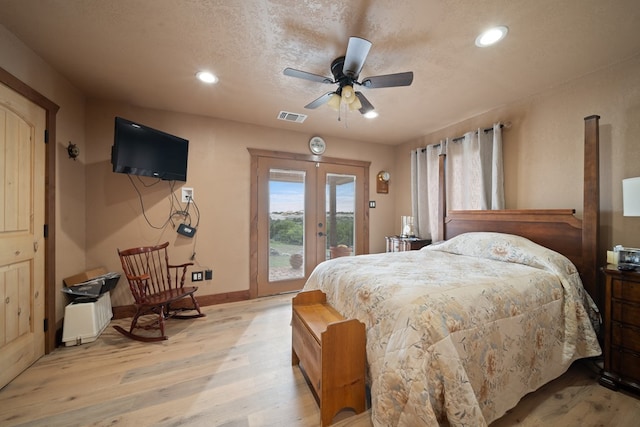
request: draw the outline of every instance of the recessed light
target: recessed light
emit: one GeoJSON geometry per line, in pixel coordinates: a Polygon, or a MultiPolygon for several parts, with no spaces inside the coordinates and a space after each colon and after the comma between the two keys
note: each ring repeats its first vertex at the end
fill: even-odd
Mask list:
{"type": "Polygon", "coordinates": [[[492,45],[500,41],[506,36],[508,31],[508,27],[504,26],[498,26],[487,30],[482,33],[476,38],[475,43],[478,47],[484,47],[492,45]]]}
{"type": "Polygon", "coordinates": [[[378,113],[374,110],[371,110],[364,114],[364,117],[368,119],[372,119],[378,117],[378,113]]]}
{"type": "Polygon", "coordinates": [[[197,78],[203,82],[213,84],[211,83],[215,83],[218,81],[218,77],[211,73],[207,71],[201,71],[196,74],[197,78]]]}

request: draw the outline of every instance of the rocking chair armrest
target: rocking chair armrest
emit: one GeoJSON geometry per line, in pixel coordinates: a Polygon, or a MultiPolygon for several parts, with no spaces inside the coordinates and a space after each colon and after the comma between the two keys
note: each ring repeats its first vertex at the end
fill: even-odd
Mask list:
{"type": "Polygon", "coordinates": [[[128,280],[139,281],[144,281],[150,279],[150,275],[147,273],[140,275],[130,275],[125,273],[125,275],[128,280]]]}
{"type": "Polygon", "coordinates": [[[194,265],[194,263],[192,262],[182,264],[178,265],[174,265],[168,264],[167,267],[168,270],[172,270],[174,271],[176,283],[177,287],[182,288],[184,287],[185,279],[186,279],[187,267],[194,265]],[[181,269],[181,276],[178,275],[181,269]]]}
{"type": "Polygon", "coordinates": [[[193,262],[190,262],[186,263],[178,265],[167,265],[167,268],[171,269],[172,268],[185,268],[189,266],[193,266],[194,264],[193,262]]]}
{"type": "Polygon", "coordinates": [[[147,273],[140,275],[130,275],[125,273],[130,286],[130,288],[136,302],[140,301],[146,298],[147,290],[147,281],[152,277],[147,273]]]}

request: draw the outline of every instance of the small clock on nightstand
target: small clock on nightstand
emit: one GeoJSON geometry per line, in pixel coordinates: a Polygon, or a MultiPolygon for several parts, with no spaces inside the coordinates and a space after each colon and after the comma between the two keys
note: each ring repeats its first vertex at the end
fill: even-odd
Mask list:
{"type": "Polygon", "coordinates": [[[318,136],[313,136],[309,141],[309,148],[312,153],[316,155],[322,155],[325,151],[326,147],[326,143],[323,138],[322,138],[318,136]]]}

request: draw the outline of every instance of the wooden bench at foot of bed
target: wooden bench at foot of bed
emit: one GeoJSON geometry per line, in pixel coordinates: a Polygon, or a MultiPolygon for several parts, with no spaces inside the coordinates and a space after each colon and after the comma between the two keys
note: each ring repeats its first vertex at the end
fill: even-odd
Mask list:
{"type": "Polygon", "coordinates": [[[365,344],[365,325],[356,319],[346,319],[326,302],[326,296],[322,291],[314,290],[299,293],[292,301],[292,365],[300,365],[320,408],[322,426],[328,426],[339,411],[347,408],[361,414],[365,409],[365,365],[366,361],[365,344]]]}

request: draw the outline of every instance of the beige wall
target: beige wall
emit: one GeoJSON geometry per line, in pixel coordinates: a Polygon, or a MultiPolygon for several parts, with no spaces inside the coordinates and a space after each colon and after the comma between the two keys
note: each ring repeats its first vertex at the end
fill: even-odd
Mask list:
{"type": "MultiPolygon", "coordinates": [[[[248,147],[307,153],[308,134],[282,131],[207,118],[138,108],[96,100],[86,101],[83,94],[4,28],[0,25],[0,66],[60,106],[57,119],[56,234],[56,287],[62,287],[62,278],[87,268],[104,265],[111,270],[120,270],[115,248],[165,240],[173,242],[175,259],[190,257],[195,244],[196,260],[201,266],[214,268],[214,281],[202,283],[202,291],[205,295],[248,289],[249,169],[248,147]],[[138,198],[126,175],[112,173],[109,158],[113,135],[113,117],[117,114],[190,139],[189,181],[185,185],[195,188],[195,197],[201,211],[201,223],[195,240],[179,237],[173,230],[157,231],[148,226],[141,215],[138,198]],[[70,140],[79,145],[81,154],[77,162],[67,158],[66,146],[70,140]]],[[[510,121],[513,126],[504,133],[507,208],[581,208],[583,117],[593,114],[601,115],[601,229],[603,249],[614,244],[640,247],[640,218],[622,218],[621,179],[640,175],[640,144],[634,135],[640,134],[640,61],[639,57],[549,90],[537,96],[491,111],[398,147],[327,138],[327,156],[371,161],[370,199],[377,201],[377,208],[370,211],[370,251],[384,251],[384,236],[399,232],[399,217],[410,213],[409,152],[411,148],[435,142],[444,137],[458,136],[475,127],[485,127],[496,121],[510,121]],[[391,172],[390,194],[375,194],[375,174],[382,168],[391,172]]],[[[156,186],[143,189],[148,215],[153,224],[160,224],[168,211],[168,185],[161,183],[156,186]]],[[[114,305],[128,300],[124,281],[114,296],[114,305]]],[[[62,318],[65,299],[61,296],[57,301],[57,321],[62,318]]]]}
{"type": "MultiPolygon", "coordinates": [[[[84,96],[66,80],[4,27],[0,24],[0,67],[12,74],[59,106],[57,117],[57,140],[50,142],[56,144],[56,181],[55,185],[56,199],[55,205],[57,222],[55,226],[56,240],[56,287],[61,288],[62,279],[83,270],[86,264],[85,251],[85,160],[87,152],[85,137],[85,113],[84,96]],[[70,140],[80,146],[80,157],[75,161],[68,158],[66,148],[70,140]]],[[[63,295],[56,295],[56,321],[62,319],[66,300],[63,295]]]]}
{"type": "MultiPolygon", "coordinates": [[[[86,130],[89,143],[86,176],[87,266],[106,265],[110,270],[121,271],[116,250],[140,245],[153,244],[168,240],[172,244],[171,259],[185,261],[195,252],[195,262],[202,268],[213,268],[213,280],[199,283],[200,295],[249,290],[250,156],[247,148],[276,150],[307,154],[309,134],[278,130],[203,117],[137,108],[131,106],[91,100],[87,103],[86,130]],[[200,225],[194,238],[180,236],[170,226],[162,231],[149,226],[142,215],[139,198],[127,175],[111,172],[110,151],[113,142],[113,116],[120,116],[189,139],[188,182],[176,183],[175,192],[179,198],[181,186],[194,188],[194,198],[200,211],[200,225]]],[[[377,201],[377,207],[370,210],[370,252],[382,252],[386,249],[384,235],[393,233],[394,195],[397,189],[392,188],[389,195],[375,194],[375,175],[379,169],[389,169],[393,175],[394,147],[325,137],[327,145],[326,156],[371,161],[370,199],[377,201]]],[[[168,182],[134,177],[134,181],[142,193],[147,217],[153,226],[160,226],[168,218],[170,189],[168,182]],[[155,183],[152,187],[144,187],[142,183],[148,184],[155,183]]],[[[113,305],[121,305],[130,302],[129,291],[122,280],[120,285],[112,295],[113,305]]]]}
{"type": "MultiPolygon", "coordinates": [[[[640,175],[640,55],[627,61],[554,88],[536,96],[496,109],[397,147],[395,169],[399,171],[397,187],[408,188],[410,180],[409,170],[411,149],[435,143],[446,137],[457,137],[470,130],[490,126],[495,122],[511,122],[512,126],[503,132],[503,143],[506,207],[511,209],[542,208],[574,208],[581,216],[583,170],[584,116],[600,115],[601,240],[602,257],[613,244],[640,247],[640,218],[626,218],[622,216],[621,179],[640,175]]],[[[411,209],[410,192],[403,192],[398,197],[398,214],[411,209]]]]}
{"type": "MultiPolygon", "coordinates": [[[[200,286],[204,295],[248,289],[249,167],[248,147],[307,153],[307,143],[310,135],[294,132],[287,132],[206,118],[137,108],[130,106],[97,101],[86,104],[85,96],[4,27],[0,25],[0,66],[58,105],[56,148],[56,322],[60,325],[67,299],[59,292],[63,278],[100,265],[120,272],[116,249],[148,242],[169,240],[176,246],[175,259],[189,257],[196,244],[196,263],[214,269],[214,279],[200,286]],[[193,187],[201,214],[201,226],[194,240],[179,237],[172,230],[158,231],[148,226],[140,214],[140,207],[137,196],[126,175],[112,173],[109,158],[113,135],[113,117],[115,113],[190,139],[189,181],[184,185],[193,187]],[[70,140],[80,147],[80,156],[75,162],[67,157],[66,147],[70,140]]],[[[371,161],[370,198],[377,201],[377,208],[370,211],[370,252],[384,252],[384,236],[393,233],[394,194],[375,195],[375,173],[382,168],[394,173],[394,149],[388,146],[327,138],[327,156],[371,161]]],[[[168,209],[167,200],[168,188],[164,182],[146,191],[145,204],[153,224],[159,224],[168,209]]],[[[115,306],[128,300],[126,283],[122,280],[113,300],[115,306]]]]}

